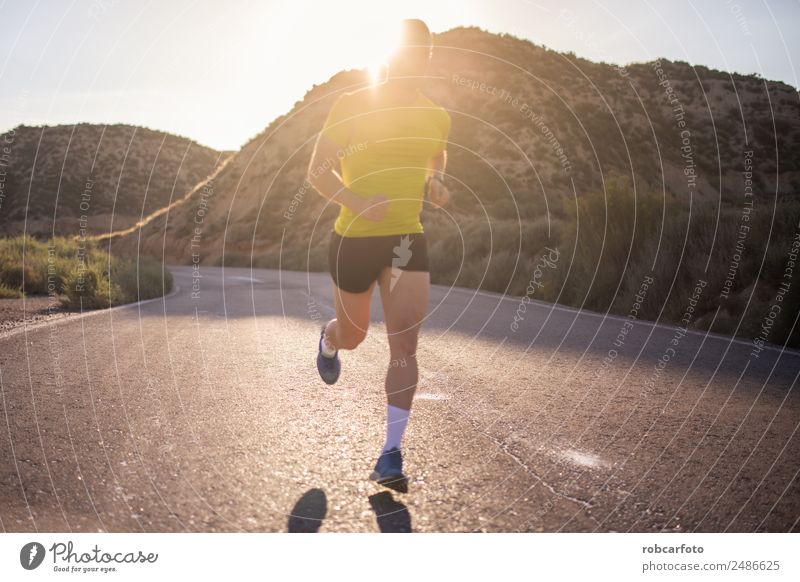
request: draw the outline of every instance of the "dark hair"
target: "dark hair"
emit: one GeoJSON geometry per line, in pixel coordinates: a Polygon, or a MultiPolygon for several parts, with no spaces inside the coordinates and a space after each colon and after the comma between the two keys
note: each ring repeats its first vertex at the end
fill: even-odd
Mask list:
{"type": "Polygon", "coordinates": [[[425,46],[432,47],[432,39],[431,34],[426,24],[421,19],[403,19],[400,24],[400,46],[425,46]]]}

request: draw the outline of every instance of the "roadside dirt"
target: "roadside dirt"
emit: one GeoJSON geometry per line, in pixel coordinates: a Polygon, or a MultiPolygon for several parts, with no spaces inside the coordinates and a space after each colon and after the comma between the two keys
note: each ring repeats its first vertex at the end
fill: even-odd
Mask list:
{"type": "Polygon", "coordinates": [[[51,320],[66,318],[78,314],[78,312],[64,308],[57,299],[46,296],[32,296],[18,299],[0,299],[0,334],[13,330],[24,325],[29,325],[51,320]]]}

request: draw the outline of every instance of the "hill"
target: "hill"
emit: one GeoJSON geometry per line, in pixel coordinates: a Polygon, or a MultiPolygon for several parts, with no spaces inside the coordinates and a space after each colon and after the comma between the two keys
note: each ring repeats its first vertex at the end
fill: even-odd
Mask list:
{"type": "Polygon", "coordinates": [[[90,233],[101,233],[128,227],[141,218],[170,203],[172,199],[183,195],[212,172],[223,154],[186,138],[145,128],[119,124],[115,125],[76,124],[68,125],[33,127],[22,125],[0,135],[0,171],[5,171],[0,200],[0,233],[7,236],[24,233],[41,236],[56,235],[75,235],[82,227],[90,233]]]}
{"type": "MultiPolygon", "coordinates": [[[[796,89],[785,84],[666,60],[619,67],[562,54],[509,35],[496,35],[474,28],[458,28],[439,35],[425,93],[450,111],[453,122],[449,152],[453,200],[444,213],[425,209],[422,219],[429,234],[433,282],[525,295],[546,248],[557,249],[563,258],[536,290],[535,298],[626,315],[637,304],[636,317],[680,323],[690,302],[695,304],[686,326],[756,338],[779,289],[800,218],[800,103],[796,89]],[[657,282],[640,306],[635,299],[648,277],[657,282]],[[700,298],[693,298],[698,280],[705,281],[700,298]]],[[[111,246],[125,252],[143,251],[175,262],[322,270],[326,268],[325,242],[336,212],[303,181],[314,140],[333,101],[341,92],[365,86],[367,79],[362,71],[346,71],[313,88],[288,112],[247,143],[212,180],[129,236],[112,236],[111,246]]],[[[792,319],[786,315],[771,328],[768,341],[797,341],[792,319]]],[[[797,306],[799,280],[787,298],[788,305],[797,306]]]]}

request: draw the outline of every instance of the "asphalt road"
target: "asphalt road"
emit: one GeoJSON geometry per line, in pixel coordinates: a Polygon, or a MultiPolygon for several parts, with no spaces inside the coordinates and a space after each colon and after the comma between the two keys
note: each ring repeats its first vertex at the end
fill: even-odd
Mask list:
{"type": "Polygon", "coordinates": [[[192,297],[192,269],[173,267],[179,291],[166,298],[19,331],[0,338],[0,525],[4,531],[700,531],[798,531],[800,518],[798,352],[767,349],[754,358],[749,343],[691,333],[676,339],[676,328],[638,322],[617,346],[623,319],[536,303],[528,304],[516,332],[510,328],[520,300],[471,290],[434,287],[420,342],[421,381],[403,448],[410,481],[408,494],[395,493],[366,480],[385,436],[383,380],[389,356],[378,293],[373,296],[373,320],[368,337],[356,351],[342,353],[343,373],[333,388],[320,382],[315,366],[319,324],[333,315],[328,275],[226,268],[202,269],[198,296],[192,297]]]}

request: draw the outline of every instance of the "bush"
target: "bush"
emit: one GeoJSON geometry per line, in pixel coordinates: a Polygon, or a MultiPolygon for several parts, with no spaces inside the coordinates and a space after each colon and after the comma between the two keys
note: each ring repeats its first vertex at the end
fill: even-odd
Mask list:
{"type": "Polygon", "coordinates": [[[57,237],[46,242],[35,239],[29,236],[20,236],[10,239],[0,239],[0,283],[9,288],[33,295],[44,295],[51,292],[57,294],[62,292],[64,277],[70,268],[69,243],[63,237],[57,237]]]}
{"type": "Polygon", "coordinates": [[[149,257],[140,257],[139,262],[127,259],[120,259],[112,256],[109,269],[108,255],[99,260],[95,257],[85,265],[75,265],[65,280],[64,291],[66,295],[63,304],[76,309],[98,309],[159,297],[170,292],[173,285],[172,275],[157,262],[149,257]]]}
{"type": "Polygon", "coordinates": [[[105,308],[125,302],[123,293],[119,286],[111,282],[107,272],[98,264],[75,267],[69,274],[65,282],[65,289],[66,297],[62,303],[74,309],[94,309],[105,308]]]}
{"type": "Polygon", "coordinates": [[[14,299],[23,297],[23,293],[18,289],[8,287],[0,283],[0,299],[14,299]]]}
{"type": "MultiPolygon", "coordinates": [[[[606,311],[620,294],[627,279],[637,279],[631,268],[646,256],[651,263],[660,237],[664,202],[658,197],[640,192],[634,193],[629,181],[624,178],[611,176],[607,178],[605,192],[588,194],[576,200],[565,201],[565,213],[569,220],[561,240],[563,261],[558,262],[557,273],[565,285],[559,301],[572,305],[602,311],[606,311]]],[[[558,292],[559,287],[553,285],[552,292],[558,292]]],[[[547,300],[555,300],[552,295],[547,300]]]]}
{"type": "MultiPolygon", "coordinates": [[[[547,272],[535,298],[628,316],[646,276],[654,277],[637,318],[679,324],[699,279],[707,282],[693,315],[691,327],[745,337],[755,337],[785,278],[789,250],[796,234],[800,203],[793,199],[779,198],[774,209],[771,204],[756,204],[745,223],[741,197],[735,206],[711,199],[688,200],[671,197],[639,185],[635,194],[628,179],[611,176],[607,178],[605,192],[587,192],[575,200],[565,199],[563,209],[551,207],[559,218],[540,217],[520,222],[475,214],[454,214],[455,222],[432,214],[425,227],[428,238],[432,282],[523,295],[532,272],[547,246],[558,249],[560,258],[554,270],[547,272]],[[737,244],[742,223],[750,226],[743,248],[737,244]],[[729,294],[722,294],[729,271],[736,270],[729,294]]],[[[796,313],[800,310],[800,285],[793,284],[782,301],[783,309],[767,340],[776,344],[800,345],[800,330],[791,331],[796,313]]]]}
{"type": "Polygon", "coordinates": [[[172,290],[172,274],[164,270],[161,264],[148,257],[142,257],[137,261],[119,258],[104,251],[91,241],[81,242],[58,237],[43,242],[27,235],[8,239],[0,239],[0,296],[45,295],[61,295],[63,305],[77,309],[97,309],[160,296],[172,290]]]}

